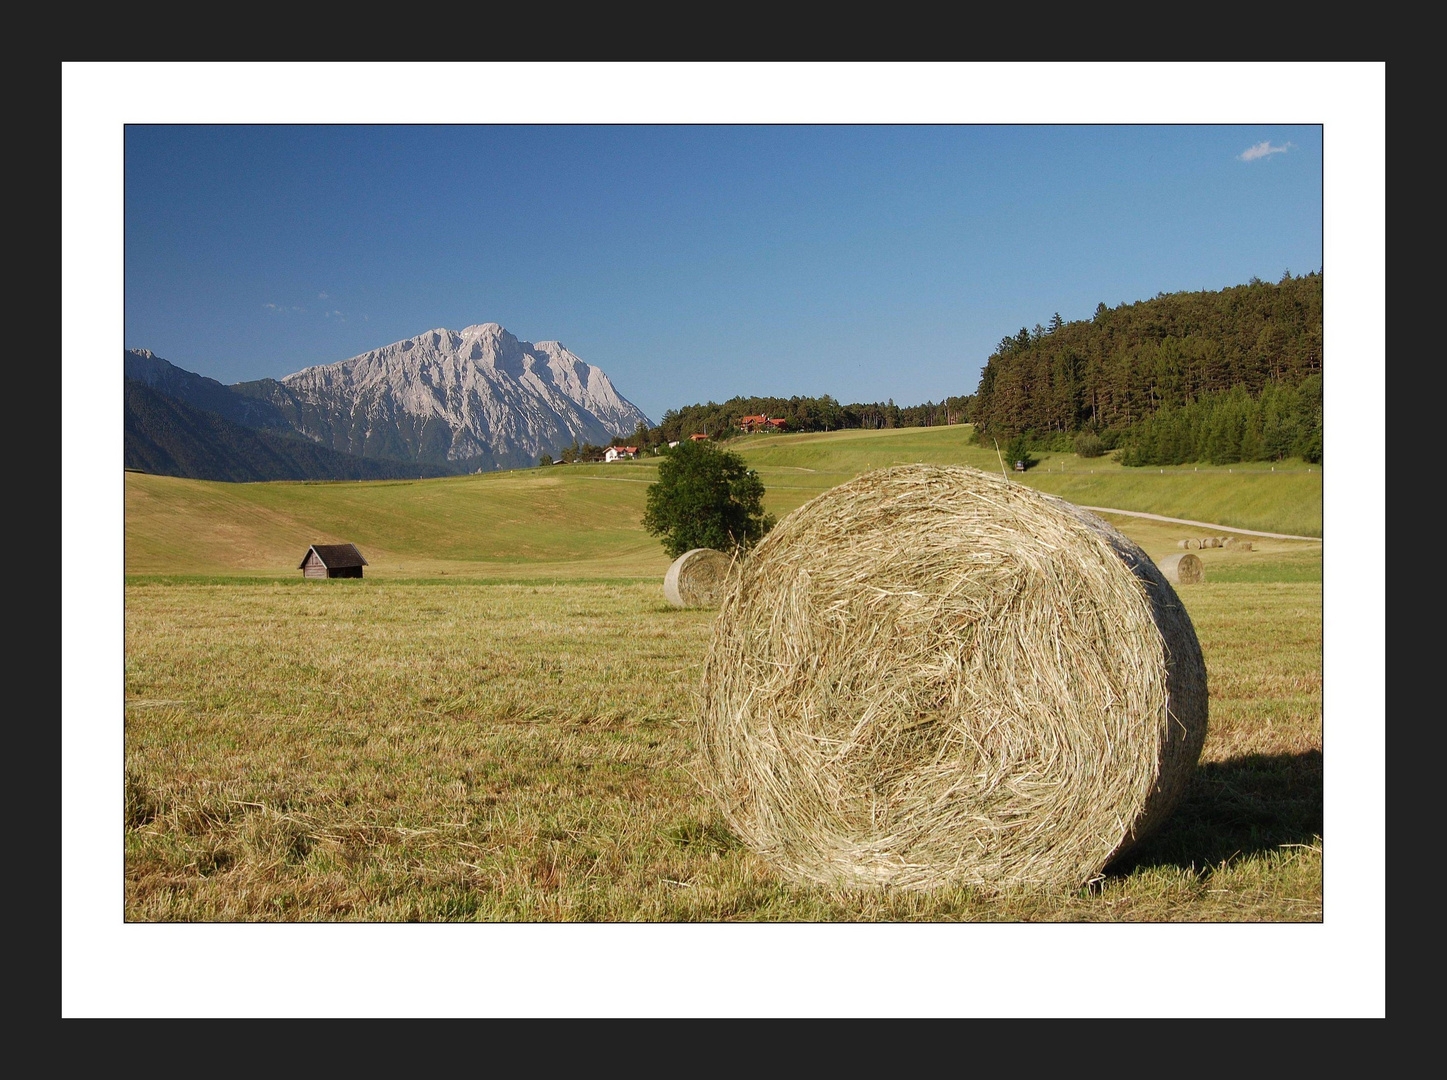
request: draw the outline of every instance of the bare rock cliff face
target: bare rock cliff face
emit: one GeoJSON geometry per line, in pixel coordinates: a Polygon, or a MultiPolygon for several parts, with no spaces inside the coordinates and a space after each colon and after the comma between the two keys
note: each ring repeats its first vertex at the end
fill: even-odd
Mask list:
{"type": "Polygon", "coordinates": [[[605,444],[615,436],[630,436],[640,423],[653,426],[643,412],[618,393],[602,370],[584,361],[556,341],[523,342],[496,323],[483,323],[455,331],[439,328],[336,363],[308,368],[273,383],[269,397],[298,431],[335,450],[366,456],[491,468],[534,465],[542,453],[556,453],[571,442],[605,444]]]}

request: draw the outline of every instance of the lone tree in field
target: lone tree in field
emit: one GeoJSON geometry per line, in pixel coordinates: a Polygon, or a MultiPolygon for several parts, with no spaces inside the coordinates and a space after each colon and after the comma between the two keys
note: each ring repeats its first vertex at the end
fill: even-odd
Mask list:
{"type": "Polygon", "coordinates": [[[642,524],[649,533],[659,537],[671,559],[695,548],[710,548],[730,554],[753,547],[775,523],[775,518],[764,513],[762,506],[764,487],[756,472],[736,453],[716,449],[707,441],[681,441],[660,463],[658,481],[649,487],[642,524]]]}

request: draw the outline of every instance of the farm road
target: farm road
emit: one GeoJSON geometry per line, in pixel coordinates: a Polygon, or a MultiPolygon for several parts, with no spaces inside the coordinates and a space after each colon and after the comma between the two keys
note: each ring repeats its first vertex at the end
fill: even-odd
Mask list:
{"type": "Polygon", "coordinates": [[[1187,519],[1180,519],[1144,512],[1138,512],[1115,508],[1091,506],[1081,507],[1092,512],[1115,514],[1144,518],[1173,523],[1196,526],[1219,532],[1283,539],[1289,539],[1322,542],[1322,537],[1302,536],[1245,529],[1187,519]]]}
{"type": "MultiPolygon", "coordinates": [[[[1181,519],[1154,514],[1107,507],[1083,506],[1084,509],[1096,512],[1138,517],[1173,523],[1196,526],[1216,532],[1318,542],[1323,542],[1321,537],[1304,536],[1292,534],[1285,534],[1240,528],[1186,519],[1181,519]]],[[[585,479],[605,480],[617,482],[651,483],[651,480],[622,477],[608,477],[590,476],[585,479]]],[[[772,487],[799,490],[789,485],[773,485],[772,487]]]]}

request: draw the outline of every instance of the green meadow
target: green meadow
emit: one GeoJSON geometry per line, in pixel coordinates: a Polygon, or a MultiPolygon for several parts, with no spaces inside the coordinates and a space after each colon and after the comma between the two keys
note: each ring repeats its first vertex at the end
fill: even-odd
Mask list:
{"type": "MultiPolygon", "coordinates": [[[[409,481],[222,484],[127,472],[125,487],[125,568],[127,575],[292,576],[310,543],[355,542],[368,560],[367,578],[411,578],[448,575],[511,578],[645,577],[665,572],[668,562],[659,544],[639,527],[647,486],[656,479],[657,461],[647,459],[609,464],[556,466],[483,475],[409,481]]],[[[1124,469],[1108,459],[1081,459],[1072,454],[1043,454],[1038,466],[1013,478],[1073,502],[1220,524],[1241,529],[1320,537],[1322,530],[1322,470],[1299,462],[1241,467],[1124,469]]],[[[969,465],[994,471],[1002,466],[995,451],[971,444],[967,425],[950,427],[743,437],[727,444],[756,467],[766,486],[766,508],[779,517],[833,486],[871,469],[916,462],[969,465]]],[[[1170,526],[1171,539],[1200,532],[1186,526],[1170,526]]]]}
{"type": "MultiPolygon", "coordinates": [[[[713,613],[669,608],[660,591],[668,557],[639,524],[655,460],[414,481],[224,484],[125,474],[125,916],[128,921],[1128,921],[1319,921],[1322,916],[1322,542],[1250,537],[1253,550],[1199,550],[1207,581],[1179,589],[1203,645],[1211,693],[1210,734],[1192,788],[1161,834],[1099,880],[1069,894],[976,895],[968,890],[845,892],[786,883],[732,838],[694,780],[693,695],[713,613]],[[355,542],[369,562],[363,581],[302,581],[298,565],[311,542],[355,542]]],[[[1321,536],[1322,468],[1303,465],[1127,471],[1106,460],[1049,454],[1018,480],[1081,504],[1216,523],[1217,531],[1122,514],[1106,516],[1157,560],[1177,550],[1181,538],[1249,530],[1321,536]]],[[[966,427],[748,437],[731,443],[762,475],[768,510],[781,516],[828,488],[872,468],[919,461],[1000,468],[995,450],[971,445],[966,427]]]]}

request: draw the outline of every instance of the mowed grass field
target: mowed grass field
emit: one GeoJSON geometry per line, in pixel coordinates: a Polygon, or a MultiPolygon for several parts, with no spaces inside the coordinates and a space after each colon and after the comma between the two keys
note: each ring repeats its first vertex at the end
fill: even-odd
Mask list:
{"type": "MultiPolygon", "coordinates": [[[[831,890],[787,884],[732,838],[694,779],[693,696],[714,613],[669,608],[660,587],[669,559],[638,524],[657,463],[633,462],[409,482],[223,485],[127,473],[125,488],[125,920],[130,921],[854,922],[873,921],[1320,921],[1323,912],[1322,543],[1253,537],[1253,551],[1199,550],[1208,580],[1179,590],[1201,638],[1211,690],[1210,732],[1193,787],[1159,836],[1100,880],[1066,895],[831,890]],[[363,581],[302,581],[297,567],[310,542],[354,541],[370,562],[363,581]]],[[[1142,472],[1055,454],[1022,479],[1077,502],[1284,533],[1321,535],[1321,469],[1304,466],[1142,472]]],[[[760,470],[776,515],[867,469],[916,460],[999,468],[994,452],[970,445],[966,428],[758,437],[732,444],[760,470]]],[[[1158,560],[1200,529],[1117,514],[1110,519],[1158,560]]]]}

